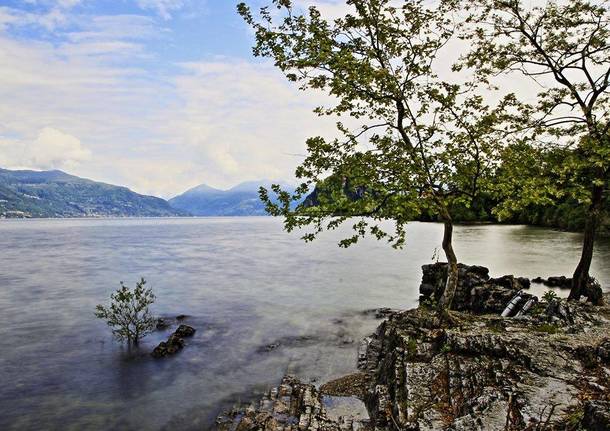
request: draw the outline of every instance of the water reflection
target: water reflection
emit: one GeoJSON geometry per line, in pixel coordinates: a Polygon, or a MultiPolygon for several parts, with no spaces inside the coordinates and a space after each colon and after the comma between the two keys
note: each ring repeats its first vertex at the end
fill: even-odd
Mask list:
{"type": "MultiPolygon", "coordinates": [[[[281,222],[268,218],[212,219],[36,220],[0,222],[0,246],[3,264],[0,270],[0,333],[4,346],[0,355],[0,429],[150,429],[201,429],[223,406],[248,397],[276,382],[284,372],[293,372],[306,379],[319,382],[351,371],[355,364],[355,341],[375,328],[377,322],[360,311],[381,306],[404,308],[416,305],[421,264],[429,263],[443,233],[439,225],[414,223],[408,227],[408,247],[400,252],[371,240],[346,251],[335,247],[341,233],[332,233],[309,245],[281,231],[281,222]],[[167,336],[167,332],[154,333],[143,342],[141,354],[133,358],[110,338],[108,328],[92,316],[95,304],[105,301],[121,279],[131,285],[143,275],[159,297],[154,311],[169,316],[187,314],[197,333],[178,356],[157,362],[147,355],[154,345],[167,336]],[[279,341],[279,348],[260,349],[279,341]]],[[[511,273],[527,276],[569,275],[578,260],[580,235],[519,226],[463,226],[456,228],[456,249],[462,262],[487,265],[495,276],[511,273]]],[[[604,242],[597,248],[593,271],[606,287],[610,284],[610,246],[604,242]]]]}

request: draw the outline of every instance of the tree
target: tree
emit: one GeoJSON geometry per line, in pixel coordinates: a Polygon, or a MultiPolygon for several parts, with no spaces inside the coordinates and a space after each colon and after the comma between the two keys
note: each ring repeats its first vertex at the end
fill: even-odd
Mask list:
{"type": "Polygon", "coordinates": [[[109,306],[97,305],[96,308],[95,316],[106,321],[107,325],[113,328],[111,333],[120,341],[127,341],[129,345],[137,345],[142,338],[152,331],[155,325],[155,320],[151,314],[148,307],[155,302],[155,297],[150,288],[145,288],[146,281],[142,278],[137,282],[134,291],[130,290],[123,282],[120,282],[120,288],[110,296],[111,302],[109,306]]]}
{"type": "Polygon", "coordinates": [[[321,91],[333,97],[336,103],[316,109],[317,114],[351,118],[361,124],[350,127],[340,121],[337,126],[340,137],[329,141],[321,136],[307,139],[307,157],[296,170],[296,176],[303,182],[293,196],[275,185],[271,188],[278,196],[280,204],[273,203],[267,190],[261,188],[261,196],[271,214],[284,217],[287,231],[311,225],[314,230],[304,235],[304,240],[312,240],[325,229],[334,229],[344,222],[356,218],[353,235],[341,241],[340,245],[346,247],[368,234],[387,241],[395,247],[403,247],[405,240],[404,225],[424,211],[438,217],[444,224],[442,247],[448,262],[447,284],[440,305],[450,309],[458,280],[458,261],[452,245],[453,223],[451,208],[454,203],[470,204],[484,186],[495,164],[499,139],[494,127],[513,100],[509,97],[492,109],[467,86],[439,80],[436,71],[440,51],[453,36],[455,27],[448,14],[449,5],[426,6],[424,1],[408,1],[397,7],[393,0],[348,0],[353,12],[332,21],[325,19],[317,8],[311,6],[306,13],[299,13],[288,0],[274,0],[275,12],[264,6],[256,18],[244,3],[238,6],[239,12],[256,33],[255,56],[270,57],[288,79],[299,83],[302,90],[321,91]],[[359,199],[346,199],[339,188],[318,207],[292,209],[291,203],[300,199],[312,187],[330,175],[344,185],[348,182],[359,190],[359,199]],[[384,219],[395,223],[391,231],[383,226],[384,219]]]}
{"type": "Polygon", "coordinates": [[[610,173],[610,98],[608,92],[610,81],[610,15],[607,1],[572,0],[565,2],[550,1],[539,7],[527,7],[517,0],[480,0],[466,3],[471,12],[467,24],[472,30],[467,37],[473,49],[465,57],[462,65],[476,68],[478,77],[485,80],[500,74],[516,72],[523,74],[542,87],[535,105],[523,111],[534,137],[530,143],[556,148],[570,149],[569,156],[556,167],[570,177],[571,183],[587,189],[589,210],[585,226],[581,258],[573,274],[573,283],[569,298],[577,301],[583,293],[588,296],[587,287],[591,279],[589,274],[595,239],[603,208],[604,196],[607,190],[610,173]],[[540,144],[545,136],[552,141],[540,144]]]}

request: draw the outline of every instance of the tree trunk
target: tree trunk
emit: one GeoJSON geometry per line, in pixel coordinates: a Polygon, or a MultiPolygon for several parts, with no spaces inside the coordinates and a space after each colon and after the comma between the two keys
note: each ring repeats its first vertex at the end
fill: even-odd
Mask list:
{"type": "Polygon", "coordinates": [[[590,278],[589,272],[593,254],[595,239],[600,220],[603,203],[603,198],[604,186],[594,186],[592,190],[591,201],[588,211],[587,218],[585,224],[582,252],[580,260],[573,275],[571,289],[568,300],[579,300],[582,294],[587,294],[587,288],[590,278]]]}
{"type": "Polygon", "coordinates": [[[453,225],[451,218],[447,217],[444,223],[444,233],[442,247],[446,256],[448,264],[446,285],[442,296],[439,303],[439,307],[442,309],[451,309],[453,298],[454,298],[458,283],[458,265],[457,258],[453,249],[452,243],[453,225]]]}

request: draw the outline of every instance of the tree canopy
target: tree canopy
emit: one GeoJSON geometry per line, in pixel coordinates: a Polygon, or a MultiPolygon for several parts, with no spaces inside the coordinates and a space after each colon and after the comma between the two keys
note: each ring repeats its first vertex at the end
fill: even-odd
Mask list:
{"type": "MultiPolygon", "coordinates": [[[[491,107],[465,83],[441,80],[438,76],[439,52],[455,35],[456,25],[449,12],[453,5],[450,1],[428,7],[424,1],[403,2],[399,7],[392,0],[349,0],[354,12],[332,21],[324,18],[315,6],[300,14],[287,0],[272,2],[277,9],[262,8],[257,16],[243,3],[238,6],[239,12],[256,31],[255,55],[272,58],[289,80],[300,83],[300,89],[321,91],[331,96],[335,103],[317,109],[318,114],[352,118],[350,123],[360,123],[355,127],[340,121],[337,125],[338,136],[331,140],[320,136],[307,139],[307,157],[296,170],[296,176],[304,181],[294,197],[275,187],[282,204],[273,204],[266,189],[261,192],[271,214],[284,216],[287,229],[314,226],[303,238],[311,240],[324,229],[334,229],[347,220],[353,221],[353,235],[341,241],[341,246],[349,246],[368,234],[388,241],[395,247],[403,246],[405,239],[404,224],[425,211],[439,217],[445,225],[443,248],[451,268],[448,285],[455,285],[457,278],[457,260],[452,245],[452,204],[458,202],[468,205],[486,185],[487,180],[497,161],[497,148],[501,141],[496,125],[503,119],[505,108],[515,101],[509,96],[497,106],[491,107]],[[290,204],[329,174],[360,188],[359,200],[332,199],[317,207],[293,211],[290,204]],[[383,229],[379,222],[387,219],[394,220],[394,230],[390,232],[383,229]]],[[[446,305],[450,303],[451,289],[447,289],[446,305]]]]}
{"type": "MultiPolygon", "coordinates": [[[[610,174],[610,96],[608,89],[610,82],[610,13],[607,1],[574,0],[567,2],[550,1],[541,6],[530,7],[518,0],[478,0],[457,5],[470,12],[464,27],[463,37],[468,40],[472,48],[456,68],[473,67],[480,82],[487,82],[498,75],[516,72],[526,76],[540,89],[533,104],[522,103],[520,123],[531,132],[526,144],[537,147],[553,160],[551,175],[558,177],[558,181],[547,182],[543,187],[525,189],[528,193],[508,193],[502,210],[507,211],[515,202],[526,203],[529,198],[535,199],[546,192],[548,196],[570,196],[589,204],[581,259],[573,275],[573,287],[569,298],[576,299],[586,293],[594,243],[602,212],[610,174]]],[[[521,157],[526,150],[522,149],[509,155],[521,157]]]]}

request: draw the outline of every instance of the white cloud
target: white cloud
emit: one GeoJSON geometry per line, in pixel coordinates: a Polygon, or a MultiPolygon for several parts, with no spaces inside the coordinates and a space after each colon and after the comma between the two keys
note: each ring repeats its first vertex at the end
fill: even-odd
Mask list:
{"type": "Polygon", "coordinates": [[[152,10],[156,12],[159,16],[166,20],[171,18],[173,13],[181,9],[185,6],[185,0],[137,0],[137,3],[140,8],[147,10],[152,10]]]}
{"type": "Polygon", "coordinates": [[[91,152],[82,145],[79,139],[65,132],[50,127],[46,127],[40,130],[36,138],[28,142],[11,139],[4,139],[0,136],[0,162],[4,167],[19,168],[23,167],[41,169],[74,168],[91,157],[91,152]]]}
{"type": "Polygon", "coordinates": [[[354,10],[353,6],[347,4],[345,0],[297,0],[293,3],[304,10],[312,6],[316,7],[326,19],[332,19],[345,16],[349,12],[353,12],[354,10]]]}
{"type": "Polygon", "coordinates": [[[82,0],[56,0],[56,3],[59,7],[68,9],[74,7],[82,2],[82,0]]]}
{"type": "MultiPolygon", "coordinates": [[[[43,16],[0,7],[0,97],[5,103],[0,104],[0,167],[64,168],[77,175],[128,186],[139,192],[170,197],[202,182],[219,187],[229,187],[241,181],[267,178],[290,181],[295,167],[302,159],[307,136],[336,136],[333,119],[318,117],[311,112],[312,108],[328,100],[320,95],[300,92],[271,64],[224,58],[198,61],[185,64],[146,68],[151,52],[149,42],[162,40],[167,31],[156,17],[131,15],[111,16],[76,15],[67,9],[61,9],[70,30],[65,30],[59,20],[54,21],[61,37],[52,40],[11,37],[4,29],[14,26],[42,25],[43,16]]],[[[163,17],[170,17],[184,2],[163,0],[140,2],[163,17]]],[[[345,1],[298,0],[303,5],[315,3],[333,16],[345,13],[345,1]]]]}
{"type": "Polygon", "coordinates": [[[226,187],[247,179],[275,178],[280,179],[289,179],[305,151],[305,141],[307,137],[320,134],[328,135],[334,131],[334,120],[321,118],[312,113],[312,109],[325,100],[322,96],[300,92],[269,64],[258,65],[242,61],[225,61],[192,63],[184,65],[185,73],[175,78],[176,85],[181,101],[178,105],[170,107],[171,111],[180,115],[166,115],[165,132],[174,135],[195,162],[204,168],[206,178],[193,178],[192,185],[205,180],[219,187],[226,187]]]}

